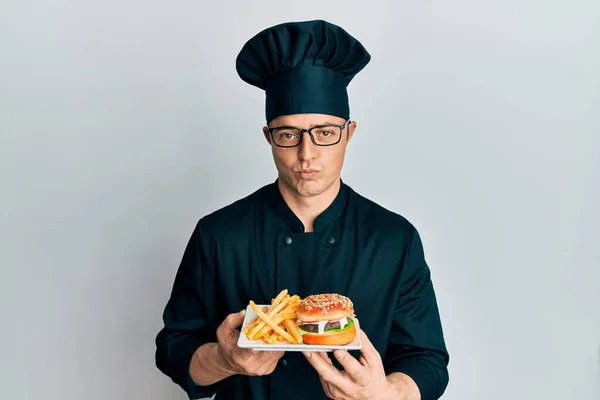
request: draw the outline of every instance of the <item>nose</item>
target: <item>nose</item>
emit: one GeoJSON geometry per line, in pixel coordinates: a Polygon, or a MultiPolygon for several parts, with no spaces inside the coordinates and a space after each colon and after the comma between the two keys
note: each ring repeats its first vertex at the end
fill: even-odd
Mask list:
{"type": "Polygon", "coordinates": [[[298,147],[298,155],[300,160],[304,161],[311,160],[315,158],[318,152],[318,147],[312,141],[310,136],[307,132],[303,132],[303,136],[304,135],[300,144],[298,147]]]}

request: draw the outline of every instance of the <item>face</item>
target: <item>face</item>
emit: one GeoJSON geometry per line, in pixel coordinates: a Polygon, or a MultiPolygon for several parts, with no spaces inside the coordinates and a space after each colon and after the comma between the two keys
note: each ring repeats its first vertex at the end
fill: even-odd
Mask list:
{"type": "MultiPolygon", "coordinates": [[[[354,120],[343,130],[341,139],[336,145],[328,146],[318,146],[313,143],[308,133],[304,131],[301,143],[297,147],[283,148],[271,143],[273,157],[278,173],[279,179],[291,192],[301,196],[317,196],[339,181],[347,147],[356,127],[354,120]]],[[[287,126],[307,129],[316,126],[332,124],[343,125],[346,121],[342,118],[321,114],[298,114],[277,117],[268,125],[272,128],[287,126]]],[[[267,126],[263,130],[266,139],[270,142],[270,138],[267,126]]]]}

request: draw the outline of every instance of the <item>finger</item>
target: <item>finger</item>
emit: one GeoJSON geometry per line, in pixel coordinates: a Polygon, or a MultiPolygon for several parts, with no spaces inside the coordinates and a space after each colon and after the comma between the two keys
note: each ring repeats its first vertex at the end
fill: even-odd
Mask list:
{"type": "Polygon", "coordinates": [[[257,355],[257,351],[252,349],[244,348],[239,348],[238,346],[238,351],[237,349],[239,360],[241,361],[245,361],[249,360],[257,355]]]}
{"type": "Polygon", "coordinates": [[[276,351],[261,351],[259,355],[259,360],[262,362],[275,362],[281,358],[282,358],[285,353],[286,352],[276,351]]]}
{"type": "Polygon", "coordinates": [[[230,348],[232,353],[235,353],[240,360],[245,361],[257,356],[259,353],[259,351],[254,349],[248,348],[242,348],[237,345],[237,341],[227,344],[228,348],[230,348]]]}
{"type": "Polygon", "coordinates": [[[258,351],[256,355],[248,359],[241,360],[244,374],[252,376],[262,376],[271,374],[277,367],[279,360],[284,353],[282,352],[258,351]]]}
{"type": "Polygon", "coordinates": [[[224,325],[232,330],[242,325],[244,318],[245,314],[245,310],[242,310],[236,313],[229,314],[224,321],[224,325]]]}
{"type": "Polygon", "coordinates": [[[242,310],[241,312],[229,314],[217,329],[217,339],[222,342],[225,341],[231,342],[236,341],[239,336],[239,332],[235,328],[242,324],[246,310],[242,310]]]}
{"type": "Polygon", "coordinates": [[[334,397],[331,390],[331,385],[325,381],[320,377],[321,384],[323,388],[325,395],[330,399],[334,399],[334,397]]]}
{"type": "Polygon", "coordinates": [[[330,384],[328,384],[328,390],[330,394],[330,398],[332,399],[339,400],[344,400],[355,399],[356,393],[352,392],[344,391],[341,390],[337,387],[330,384]]]}
{"type": "Polygon", "coordinates": [[[366,360],[364,356],[364,355],[361,354],[358,359],[361,365],[365,366],[365,367],[369,366],[369,364],[366,360]]]}
{"type": "Polygon", "coordinates": [[[335,350],[334,355],[340,364],[344,369],[349,377],[356,383],[362,386],[366,386],[370,381],[370,370],[363,365],[361,363],[345,350],[335,350]]]}
{"type": "Polygon", "coordinates": [[[361,351],[362,356],[364,357],[366,361],[369,365],[374,366],[381,364],[381,359],[380,355],[371,342],[364,331],[361,329],[359,329],[359,333],[363,344],[361,351]]]}
{"type": "Polygon", "coordinates": [[[332,363],[327,361],[320,355],[315,355],[314,352],[311,356],[306,354],[305,355],[308,361],[313,367],[317,372],[323,380],[343,390],[352,384],[351,380],[347,377],[342,374],[332,363]]]}
{"type": "Polygon", "coordinates": [[[321,351],[309,352],[306,351],[302,353],[308,358],[311,357],[320,357],[331,365],[334,365],[329,357],[327,352],[319,352],[321,351]]]}
{"type": "Polygon", "coordinates": [[[243,323],[245,313],[245,309],[241,311],[236,313],[232,313],[227,316],[220,325],[217,330],[217,334],[229,336],[235,329],[243,323]]]}
{"type": "Polygon", "coordinates": [[[328,352],[313,352],[315,353],[311,353],[316,357],[320,357],[331,365],[333,365],[333,364],[329,356],[328,352]]]}

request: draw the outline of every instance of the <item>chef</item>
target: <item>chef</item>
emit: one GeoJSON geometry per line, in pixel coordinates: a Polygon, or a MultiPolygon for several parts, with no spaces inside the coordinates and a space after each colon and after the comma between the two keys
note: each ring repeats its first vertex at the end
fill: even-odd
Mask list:
{"type": "Polygon", "coordinates": [[[257,34],[243,46],[235,63],[240,79],[264,91],[266,125],[261,139],[271,148],[278,179],[198,220],[182,257],[163,316],[164,326],[156,337],[156,365],[193,399],[216,395],[216,399],[288,399],[368,399],[437,400],[447,388],[449,358],[428,265],[425,260],[422,241],[415,227],[400,215],[362,196],[341,179],[344,156],[358,124],[351,119],[347,86],[371,59],[363,45],[340,27],[322,20],[278,24],[257,34]],[[266,352],[240,348],[236,344],[248,301],[266,305],[284,289],[301,297],[322,293],[339,293],[351,299],[360,325],[358,332],[363,343],[362,350],[326,352],[266,352]]]}

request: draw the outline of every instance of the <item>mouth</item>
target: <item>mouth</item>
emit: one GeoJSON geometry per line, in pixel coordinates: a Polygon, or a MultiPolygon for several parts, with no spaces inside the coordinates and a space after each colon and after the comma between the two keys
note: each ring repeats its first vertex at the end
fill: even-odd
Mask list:
{"type": "Polygon", "coordinates": [[[311,178],[315,176],[319,171],[312,169],[303,169],[299,171],[300,176],[305,179],[311,178]]]}

